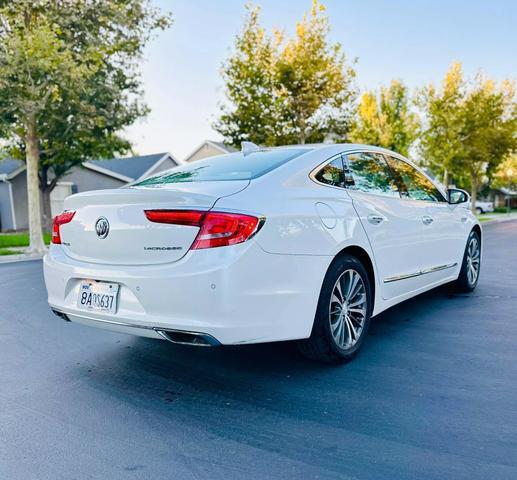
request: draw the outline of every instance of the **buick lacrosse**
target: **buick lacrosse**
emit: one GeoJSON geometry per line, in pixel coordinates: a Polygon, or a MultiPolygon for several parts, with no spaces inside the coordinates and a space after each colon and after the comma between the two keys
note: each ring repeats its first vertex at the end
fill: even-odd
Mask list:
{"type": "Polygon", "coordinates": [[[365,340],[371,317],[402,301],[447,282],[463,292],[475,289],[480,274],[482,231],[471,210],[468,194],[455,188],[445,192],[415,165],[394,152],[363,145],[309,145],[263,149],[247,143],[242,152],[213,157],[169,170],[120,189],[79,193],[66,199],[64,212],[54,219],[52,243],[43,263],[49,303],[55,314],[68,321],[180,343],[203,346],[297,340],[303,354],[322,361],[337,362],[352,358],[365,340]]]}

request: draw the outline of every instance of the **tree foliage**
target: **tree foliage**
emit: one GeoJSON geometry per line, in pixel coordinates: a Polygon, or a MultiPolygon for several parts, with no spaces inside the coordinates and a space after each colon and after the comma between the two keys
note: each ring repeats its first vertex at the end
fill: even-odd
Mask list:
{"type": "Polygon", "coordinates": [[[410,148],[417,137],[419,124],[417,115],[411,111],[411,101],[407,89],[401,81],[393,80],[389,87],[381,87],[379,93],[371,91],[363,93],[358,106],[357,117],[349,139],[354,142],[375,145],[390,149],[404,155],[408,155],[410,148]]]}
{"type": "Polygon", "coordinates": [[[148,111],[142,100],[138,66],[143,48],[153,31],[167,26],[171,21],[151,6],[149,0],[19,0],[0,2],[0,130],[11,153],[27,161],[29,212],[32,247],[42,249],[41,235],[32,230],[41,230],[36,218],[39,214],[38,184],[46,199],[46,213],[49,218],[48,195],[60,177],[85,160],[125,152],[130,148],[130,143],[119,135],[120,130],[148,111]],[[31,177],[35,168],[36,178],[31,177]]]}
{"type": "Polygon", "coordinates": [[[446,172],[453,177],[457,184],[471,190],[472,199],[474,204],[482,182],[490,180],[499,165],[508,153],[516,148],[517,136],[517,110],[514,85],[506,80],[499,85],[480,73],[470,80],[465,80],[459,63],[454,63],[448,71],[440,88],[430,85],[422,90],[419,97],[419,103],[425,113],[426,123],[421,139],[421,153],[424,160],[435,171],[446,172]]]}
{"type": "Polygon", "coordinates": [[[500,163],[497,169],[494,174],[493,179],[492,186],[495,188],[504,188],[517,189],[517,153],[511,153],[500,163]]]}
{"type": "Polygon", "coordinates": [[[328,38],[330,27],[323,5],[314,0],[310,12],[296,25],[296,32],[293,38],[287,38],[283,32],[277,30],[270,36],[259,23],[259,8],[248,4],[244,28],[236,40],[234,52],[224,64],[222,71],[227,102],[223,107],[221,115],[214,126],[225,138],[228,143],[237,146],[244,140],[266,145],[290,144],[321,141],[329,134],[345,136],[349,128],[352,115],[352,104],[355,97],[353,82],[355,71],[346,62],[340,44],[330,44],[328,38]]]}

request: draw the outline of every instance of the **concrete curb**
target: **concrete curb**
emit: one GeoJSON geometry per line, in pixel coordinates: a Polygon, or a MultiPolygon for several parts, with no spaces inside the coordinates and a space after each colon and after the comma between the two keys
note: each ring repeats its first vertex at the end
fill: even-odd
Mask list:
{"type": "Polygon", "coordinates": [[[502,223],[512,221],[517,221],[517,216],[511,216],[513,217],[505,218],[496,218],[494,219],[481,222],[479,223],[483,226],[484,225],[499,223],[502,223]]]}
{"type": "Polygon", "coordinates": [[[15,255],[11,255],[1,256],[0,259],[0,264],[5,264],[18,262],[31,261],[40,260],[42,259],[44,255],[40,254],[35,255],[23,254],[19,254],[15,255]]]}

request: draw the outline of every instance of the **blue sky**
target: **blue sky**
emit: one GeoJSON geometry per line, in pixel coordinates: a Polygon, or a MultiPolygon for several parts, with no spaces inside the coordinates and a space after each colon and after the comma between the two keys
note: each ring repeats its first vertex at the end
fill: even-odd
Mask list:
{"type": "MultiPolygon", "coordinates": [[[[389,83],[392,78],[399,78],[412,88],[441,79],[452,60],[462,61],[466,74],[473,74],[480,69],[495,79],[517,78],[517,0],[449,0],[362,0],[326,0],[325,4],[332,26],[331,40],[340,42],[349,60],[357,57],[357,84],[363,90],[389,83]]],[[[128,129],[127,135],[134,143],[136,152],[142,154],[167,151],[182,159],[204,139],[220,139],[210,126],[218,112],[218,104],[224,96],[219,73],[220,65],[229,54],[235,36],[241,29],[245,0],[154,0],[155,5],[173,13],[175,24],[167,31],[162,33],[148,46],[142,66],[146,101],[152,109],[149,116],[128,129]]],[[[276,26],[292,34],[296,22],[311,5],[311,0],[256,0],[255,4],[262,5],[262,24],[268,28],[276,26]]]]}

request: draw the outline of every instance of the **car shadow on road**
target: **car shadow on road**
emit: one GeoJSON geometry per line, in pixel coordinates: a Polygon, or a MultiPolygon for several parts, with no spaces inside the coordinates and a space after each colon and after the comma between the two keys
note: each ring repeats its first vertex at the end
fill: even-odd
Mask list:
{"type": "MultiPolygon", "coordinates": [[[[399,434],[393,425],[404,420],[407,406],[400,398],[407,398],[418,410],[427,408],[424,380],[429,369],[436,369],[435,357],[426,352],[428,363],[413,364],[413,354],[428,341],[421,338],[421,328],[432,321],[431,312],[436,309],[447,309],[451,299],[446,289],[441,288],[404,303],[376,317],[369,336],[358,356],[347,365],[329,366],[306,360],[297,351],[293,342],[214,348],[187,347],[149,339],[128,337],[127,341],[105,345],[102,354],[95,359],[95,365],[75,367],[83,370],[78,374],[88,387],[102,392],[102,398],[108,398],[112,409],[122,404],[146,418],[159,418],[160,429],[194,429],[215,438],[224,438],[276,453],[282,451],[285,457],[301,462],[305,461],[311,442],[307,443],[307,429],[327,429],[343,443],[338,449],[342,454],[336,455],[335,443],[319,446],[316,464],[338,473],[346,468],[347,450],[371,435],[372,423],[378,431],[386,431],[387,437],[396,440],[399,434]],[[400,349],[409,346],[400,356],[400,349]]],[[[418,420],[407,428],[417,438],[425,425],[418,420]]]]}
{"type": "Polygon", "coordinates": [[[382,362],[384,357],[393,351],[392,340],[414,328],[420,323],[428,321],[429,312],[441,308],[446,309],[451,297],[446,288],[442,287],[398,305],[379,315],[373,319],[369,334],[358,356],[346,365],[325,365],[306,359],[298,352],[295,342],[283,342],[251,345],[211,347],[194,347],[171,344],[167,342],[137,337],[132,337],[103,355],[96,380],[100,383],[113,381],[113,375],[105,372],[116,370],[117,383],[122,389],[140,388],[139,385],[157,382],[162,385],[171,382],[179,383],[183,389],[194,389],[198,392],[211,389],[231,391],[256,390],[258,383],[274,388],[295,380],[307,384],[313,381],[317,384],[323,379],[334,381],[338,377],[342,380],[353,382],[364,374],[365,369],[370,371],[382,362]],[[102,363],[109,364],[109,370],[102,370],[102,363]],[[120,383],[127,380],[129,384],[120,383]]]}

